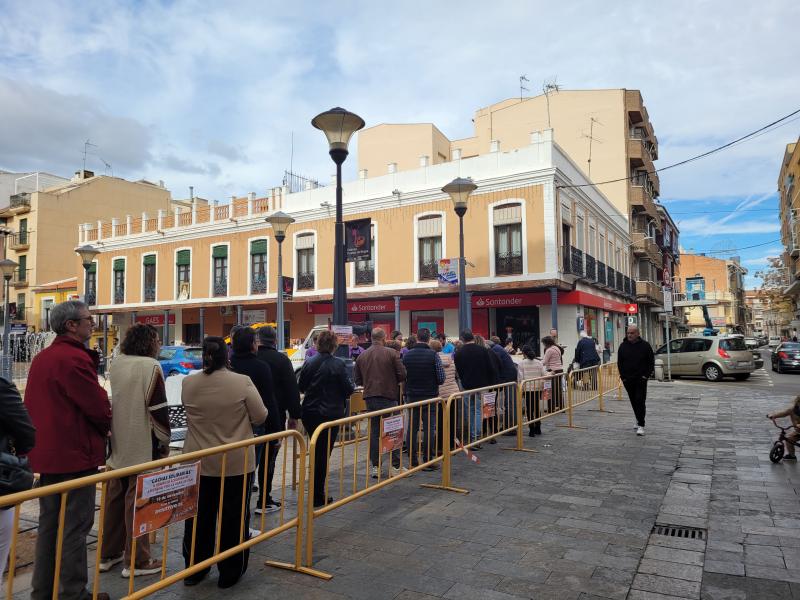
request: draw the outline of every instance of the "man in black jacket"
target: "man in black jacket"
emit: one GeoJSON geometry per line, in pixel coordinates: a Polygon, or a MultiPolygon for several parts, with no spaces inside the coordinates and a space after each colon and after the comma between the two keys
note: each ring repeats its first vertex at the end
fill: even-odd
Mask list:
{"type": "MultiPolygon", "coordinates": [[[[494,363],[495,360],[500,361],[485,346],[476,344],[475,337],[471,330],[465,330],[461,333],[462,347],[454,354],[454,361],[459,379],[464,390],[476,389],[496,385],[499,381],[499,373],[494,363]]],[[[468,417],[469,443],[474,442],[480,438],[481,434],[482,408],[480,394],[465,394],[462,420],[468,417]]],[[[464,428],[463,423],[457,424],[456,431],[459,437],[464,428]]],[[[472,450],[481,450],[480,444],[473,446],[472,450]]],[[[468,440],[459,440],[465,444],[468,440]]]]}
{"type": "MultiPolygon", "coordinates": [[[[412,349],[405,353],[402,359],[407,373],[405,390],[408,403],[434,398],[438,397],[438,387],[445,382],[445,373],[438,354],[429,347],[430,331],[426,328],[421,328],[417,333],[417,342],[412,349]]],[[[440,403],[435,406],[429,404],[410,410],[409,429],[410,464],[413,469],[420,461],[417,455],[418,431],[421,419],[423,429],[422,436],[422,463],[430,460],[441,451],[442,409],[440,403]],[[438,449],[434,449],[430,434],[435,432],[439,442],[438,449]]],[[[431,470],[437,467],[431,466],[431,470]]]]}
{"type": "MultiPolygon", "coordinates": [[[[254,427],[254,435],[260,435],[275,433],[284,430],[283,421],[273,391],[274,387],[272,374],[269,366],[257,358],[256,352],[258,348],[255,331],[249,327],[242,327],[235,331],[232,338],[232,346],[231,367],[234,372],[248,376],[257,390],[263,401],[268,413],[266,422],[262,426],[254,427]]],[[[270,497],[272,474],[267,468],[267,482],[265,487],[264,481],[265,448],[266,444],[261,444],[256,447],[256,463],[259,467],[258,474],[259,499],[255,513],[272,512],[280,509],[280,504],[270,497]],[[265,508],[262,512],[262,502],[264,490],[267,495],[265,508]]],[[[273,443],[269,443],[269,460],[273,465],[274,471],[274,459],[280,446],[273,447],[273,443]]]]}
{"type": "Polygon", "coordinates": [[[625,340],[620,344],[617,357],[619,374],[627,392],[637,421],[636,435],[644,436],[646,408],[647,381],[654,368],[654,354],[651,345],[640,337],[639,327],[632,325],[627,328],[625,340]]]}

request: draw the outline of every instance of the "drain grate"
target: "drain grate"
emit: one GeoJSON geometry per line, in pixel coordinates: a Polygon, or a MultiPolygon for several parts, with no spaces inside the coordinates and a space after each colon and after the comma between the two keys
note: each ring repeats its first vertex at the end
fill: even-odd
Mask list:
{"type": "Polygon", "coordinates": [[[704,529],[679,526],[655,524],[651,534],[687,539],[700,540],[704,540],[706,535],[706,530],[704,529]]]}

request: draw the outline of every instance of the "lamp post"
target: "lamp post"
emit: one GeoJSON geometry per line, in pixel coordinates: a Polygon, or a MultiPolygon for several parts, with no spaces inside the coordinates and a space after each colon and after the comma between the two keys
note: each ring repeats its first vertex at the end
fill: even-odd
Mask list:
{"type": "Polygon", "coordinates": [[[101,251],[90,245],[85,245],[76,248],[75,251],[80,257],[85,271],[84,290],[84,295],[86,303],[89,306],[94,305],[96,298],[89,296],[89,271],[94,259],[101,251]]]}
{"type": "Polygon", "coordinates": [[[329,144],[329,153],[336,166],[336,205],[333,296],[333,325],[343,325],[347,323],[345,272],[344,231],[344,224],[342,220],[342,197],[341,166],[348,155],[348,144],[353,134],[364,127],[365,123],[363,119],[357,115],[339,107],[335,107],[318,115],[310,123],[325,134],[329,144]]]}
{"type": "Polygon", "coordinates": [[[465,262],[464,241],[463,218],[467,210],[468,198],[478,186],[469,178],[456,178],[442,188],[443,192],[447,193],[453,201],[455,211],[459,218],[459,273],[458,278],[459,282],[458,313],[459,335],[468,327],[469,320],[468,315],[470,308],[467,303],[465,272],[465,262]]]}
{"type": "Polygon", "coordinates": [[[265,221],[273,228],[276,240],[278,244],[278,280],[277,303],[277,313],[276,318],[278,327],[277,334],[278,332],[277,349],[282,352],[285,348],[284,340],[285,336],[284,327],[284,301],[282,263],[282,244],[285,238],[288,226],[295,222],[294,218],[280,211],[278,211],[265,218],[265,221]]]}
{"type": "Polygon", "coordinates": [[[4,317],[3,332],[2,357],[2,362],[0,375],[11,382],[12,375],[11,373],[12,359],[10,351],[10,329],[9,306],[9,284],[14,272],[18,268],[18,263],[9,259],[4,259],[0,261],[0,268],[4,281],[4,294],[3,313],[4,317]]]}

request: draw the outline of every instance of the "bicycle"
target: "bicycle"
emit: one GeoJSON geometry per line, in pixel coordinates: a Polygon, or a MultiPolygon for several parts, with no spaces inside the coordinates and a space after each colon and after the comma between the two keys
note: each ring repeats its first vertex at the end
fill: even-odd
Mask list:
{"type": "Polygon", "coordinates": [[[800,448],[800,444],[799,443],[787,437],[786,432],[791,429],[795,429],[793,425],[790,427],[782,427],[776,423],[776,419],[771,419],[776,428],[780,429],[781,431],[779,438],[773,445],[769,455],[770,461],[777,464],[784,458],[785,448],[784,442],[787,442],[796,448],[800,448]]]}

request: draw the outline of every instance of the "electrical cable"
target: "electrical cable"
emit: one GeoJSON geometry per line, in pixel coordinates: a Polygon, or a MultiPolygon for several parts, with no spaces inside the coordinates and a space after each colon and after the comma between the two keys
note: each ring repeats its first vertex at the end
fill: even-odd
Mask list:
{"type": "MultiPolygon", "coordinates": [[[[696,161],[711,155],[717,153],[734,145],[759,135],[793,117],[800,114],[800,108],[760,128],[729,142],[705,152],[652,171],[648,171],[647,174],[652,174],[664,171],[696,161]]],[[[559,189],[594,187],[605,184],[628,181],[630,177],[624,177],[611,180],[582,184],[563,185],[555,186],[559,189]]]]}
{"type": "Polygon", "coordinates": [[[762,243],[738,248],[722,250],[700,252],[696,250],[690,253],[686,251],[686,254],[695,254],[693,255],[702,254],[706,255],[709,254],[725,254],[734,253],[740,251],[763,246],[779,242],[782,240],[778,239],[762,243]]]}

